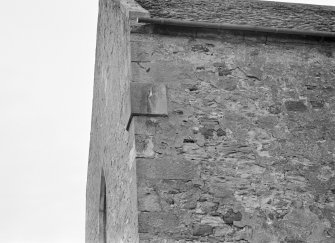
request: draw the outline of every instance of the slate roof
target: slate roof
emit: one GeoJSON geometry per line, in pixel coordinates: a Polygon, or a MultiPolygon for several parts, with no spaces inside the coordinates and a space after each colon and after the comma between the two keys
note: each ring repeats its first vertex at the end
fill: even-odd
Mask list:
{"type": "Polygon", "coordinates": [[[141,6],[150,12],[151,17],[160,18],[167,18],[191,21],[196,21],[216,23],[222,23],[252,25],[262,27],[268,27],[292,29],[303,30],[307,30],[335,32],[335,7],[302,4],[298,4],[275,2],[260,1],[254,0],[136,0],[141,6]]]}

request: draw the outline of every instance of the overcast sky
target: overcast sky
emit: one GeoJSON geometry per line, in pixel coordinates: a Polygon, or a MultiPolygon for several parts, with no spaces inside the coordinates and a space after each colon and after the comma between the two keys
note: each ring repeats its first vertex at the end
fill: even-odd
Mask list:
{"type": "MultiPolygon", "coordinates": [[[[38,0],[2,0],[0,4],[0,27],[1,31],[0,46],[0,78],[1,82],[0,95],[0,153],[1,157],[0,180],[1,199],[0,204],[0,243],[69,243],[84,242],[85,200],[86,173],[88,157],[91,108],[93,88],[94,63],[98,0],[60,0],[56,1],[38,0]]],[[[335,0],[300,0],[295,1],[328,5],[335,5],[335,0]]]]}
{"type": "Polygon", "coordinates": [[[84,242],[85,185],[89,143],[91,106],[94,68],[94,59],[98,0],[59,0],[55,1],[41,0],[0,0],[0,27],[1,31],[0,46],[0,78],[1,82],[0,93],[0,153],[1,157],[0,180],[0,243],[14,243],[84,242]]]}

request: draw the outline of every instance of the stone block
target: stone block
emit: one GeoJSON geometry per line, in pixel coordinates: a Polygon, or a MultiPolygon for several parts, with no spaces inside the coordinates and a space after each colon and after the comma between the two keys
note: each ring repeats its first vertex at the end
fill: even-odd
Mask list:
{"type": "Polygon", "coordinates": [[[178,230],[177,228],[179,224],[179,220],[178,216],[172,213],[168,212],[141,212],[138,219],[139,221],[139,233],[154,233],[159,232],[160,234],[170,232],[177,232],[178,230]]]}
{"type": "Polygon", "coordinates": [[[233,209],[229,209],[225,215],[224,214],[223,219],[226,224],[231,224],[229,225],[233,224],[234,221],[241,221],[242,219],[242,214],[239,212],[234,212],[234,210],[233,209]]]}
{"type": "Polygon", "coordinates": [[[159,179],[180,180],[191,180],[197,178],[197,165],[191,162],[186,160],[168,157],[163,158],[149,159],[137,159],[137,173],[138,177],[142,178],[153,179],[159,179]]]}
{"type": "Polygon", "coordinates": [[[124,0],[124,4],[127,8],[129,12],[129,19],[131,20],[135,20],[140,17],[150,17],[150,13],[135,1],[133,0],[124,0]]]}
{"type": "Polygon", "coordinates": [[[201,224],[197,224],[193,226],[193,235],[196,236],[207,236],[213,234],[213,227],[209,225],[201,224]]]}
{"type": "Polygon", "coordinates": [[[152,136],[142,135],[135,135],[136,153],[136,157],[139,158],[153,158],[155,155],[154,149],[153,151],[154,145],[152,140],[152,136]]]}
{"type": "Polygon", "coordinates": [[[161,207],[159,202],[160,200],[158,196],[159,195],[151,194],[147,194],[143,195],[138,195],[138,210],[141,212],[154,212],[161,211],[161,207]]]}
{"type": "Polygon", "coordinates": [[[311,100],[310,102],[311,106],[315,109],[320,109],[324,107],[324,102],[322,101],[315,100],[311,100]]]}
{"type": "Polygon", "coordinates": [[[133,116],[167,116],[168,113],[167,102],[166,88],[164,84],[140,83],[131,83],[130,87],[131,93],[131,112],[133,116]]]}
{"type": "Polygon", "coordinates": [[[303,112],[307,111],[307,107],[304,103],[303,101],[286,101],[285,104],[287,111],[302,112],[303,112]]]}
{"type": "Polygon", "coordinates": [[[218,227],[222,226],[221,227],[225,226],[225,224],[223,220],[221,219],[223,218],[210,216],[205,216],[205,217],[201,219],[201,224],[209,225],[213,227],[218,227]]]}

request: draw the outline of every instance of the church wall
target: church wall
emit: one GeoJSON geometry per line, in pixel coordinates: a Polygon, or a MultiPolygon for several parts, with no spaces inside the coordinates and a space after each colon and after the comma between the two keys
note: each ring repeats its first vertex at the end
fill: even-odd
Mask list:
{"type": "Polygon", "coordinates": [[[91,135],[87,182],[86,219],[86,243],[116,242],[114,243],[138,243],[137,206],[136,177],[134,131],[132,125],[128,132],[126,128],[130,115],[129,81],[130,77],[130,38],[129,10],[124,1],[110,0],[99,0],[99,14],[97,36],[96,57],[92,119],[91,135]],[[106,212],[99,212],[104,209],[102,197],[105,193],[100,193],[101,184],[102,172],[106,181],[106,212]],[[105,213],[107,219],[101,219],[105,213]]]}
{"type": "Polygon", "coordinates": [[[165,118],[137,117],[135,123],[137,180],[140,242],[146,243],[161,242],[250,242],[254,243],[267,242],[317,242],[330,243],[335,241],[335,98],[335,42],[310,38],[229,32],[202,32],[194,29],[158,28],[143,33],[138,29],[131,34],[132,60],[132,82],[164,83],[167,88],[169,116],[165,118]]]}

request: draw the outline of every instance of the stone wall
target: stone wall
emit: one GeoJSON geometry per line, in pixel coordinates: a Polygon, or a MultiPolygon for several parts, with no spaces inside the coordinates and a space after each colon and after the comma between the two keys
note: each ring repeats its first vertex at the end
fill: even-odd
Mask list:
{"type": "Polygon", "coordinates": [[[164,0],[137,0],[143,7],[149,11],[152,17],[159,18],[168,18],[192,21],[199,21],[217,23],[225,23],[247,25],[253,25],[262,27],[283,28],[305,30],[313,30],[335,32],[335,6],[322,6],[303,4],[299,4],[278,2],[251,0],[172,0],[168,1],[164,0]]]}
{"type": "Polygon", "coordinates": [[[132,126],[128,132],[126,128],[130,113],[129,81],[130,77],[130,37],[129,14],[129,5],[123,1],[113,0],[99,0],[99,13],[97,37],[96,58],[91,135],[88,170],[87,189],[86,236],[86,243],[109,242],[119,243],[123,242],[134,243],[138,242],[136,176],[134,131],[132,126]],[[106,240],[101,235],[103,225],[98,223],[104,221],[99,218],[99,212],[101,177],[103,172],[106,180],[106,240]]]}
{"type": "Polygon", "coordinates": [[[150,34],[133,33],[131,37],[132,53],[132,82],[163,83],[167,85],[169,113],[167,118],[137,117],[135,125],[137,159],[138,201],[140,242],[152,243],[193,242],[311,243],[315,242],[330,243],[335,242],[335,82],[335,43],[284,36],[267,36],[229,32],[213,33],[187,29],[157,29],[150,34]],[[156,33],[174,33],[176,37],[156,33]]]}

